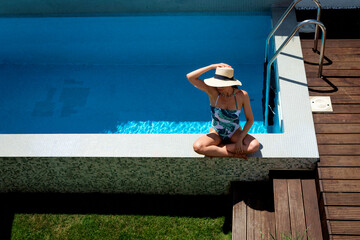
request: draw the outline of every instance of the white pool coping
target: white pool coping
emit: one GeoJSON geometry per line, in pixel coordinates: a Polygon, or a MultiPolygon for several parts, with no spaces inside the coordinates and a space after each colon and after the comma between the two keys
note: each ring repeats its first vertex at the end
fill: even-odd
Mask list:
{"type": "MultiPolygon", "coordinates": [[[[203,156],[193,152],[192,143],[203,134],[1,134],[0,139],[0,157],[150,157],[203,158],[203,156]]],[[[284,134],[253,134],[261,144],[261,150],[255,154],[251,157],[264,158],[304,158],[311,159],[315,162],[319,157],[315,132],[308,92],[305,70],[299,36],[297,34],[289,43],[277,60],[278,67],[282,114],[284,127],[284,134]]],[[[288,16],[286,21],[275,35],[275,46],[279,47],[296,24],[296,18],[294,13],[288,16]]],[[[281,16],[285,9],[273,9],[273,21],[281,16]]]]}

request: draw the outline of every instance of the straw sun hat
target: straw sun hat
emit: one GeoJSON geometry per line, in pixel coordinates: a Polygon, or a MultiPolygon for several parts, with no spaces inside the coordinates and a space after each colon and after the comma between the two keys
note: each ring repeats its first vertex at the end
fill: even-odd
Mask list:
{"type": "Polygon", "coordinates": [[[210,78],[204,80],[205,84],[212,87],[225,87],[237,85],[241,86],[242,84],[239,80],[235,79],[234,78],[234,69],[229,67],[217,67],[215,73],[214,77],[210,78]]]}

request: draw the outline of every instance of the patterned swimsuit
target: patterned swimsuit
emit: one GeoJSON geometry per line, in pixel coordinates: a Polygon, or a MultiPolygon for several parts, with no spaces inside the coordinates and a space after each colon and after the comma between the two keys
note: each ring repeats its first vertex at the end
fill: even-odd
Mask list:
{"type": "Polygon", "coordinates": [[[239,118],[241,111],[242,110],[238,110],[238,109],[235,92],[234,94],[235,102],[237,110],[231,110],[223,109],[216,107],[220,94],[218,96],[214,107],[210,106],[211,107],[212,119],[212,127],[219,135],[222,138],[223,142],[229,142],[232,136],[235,132],[236,130],[240,128],[240,122],[239,118]]]}

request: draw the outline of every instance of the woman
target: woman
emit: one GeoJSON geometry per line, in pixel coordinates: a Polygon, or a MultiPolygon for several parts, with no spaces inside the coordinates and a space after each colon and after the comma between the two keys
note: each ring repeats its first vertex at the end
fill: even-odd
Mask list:
{"type": "Polygon", "coordinates": [[[235,85],[241,85],[240,81],[234,79],[232,66],[222,63],[210,65],[196,70],[187,74],[187,78],[194,86],[208,94],[210,102],[212,117],[212,125],[208,134],[199,138],[193,145],[194,151],[200,154],[211,157],[237,157],[247,159],[247,154],[256,152],[259,148],[259,143],[252,135],[247,134],[251,127],[254,121],[253,115],[250,104],[250,100],[247,92],[239,89],[235,85]],[[212,69],[216,69],[215,77],[203,80],[198,79],[202,74],[212,69]],[[246,119],[246,124],[242,130],[239,119],[241,109],[243,107],[246,119]]]}

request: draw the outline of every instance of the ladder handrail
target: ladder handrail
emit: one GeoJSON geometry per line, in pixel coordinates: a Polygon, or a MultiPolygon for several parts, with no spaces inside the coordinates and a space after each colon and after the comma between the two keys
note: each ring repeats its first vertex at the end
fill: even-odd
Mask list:
{"type": "Polygon", "coordinates": [[[320,22],[316,20],[304,20],[295,27],[292,32],[279,48],[271,59],[267,64],[266,77],[266,86],[265,113],[265,127],[268,127],[268,116],[269,100],[270,80],[271,66],[272,64],[283,49],[302,26],[310,24],[315,24],[321,28],[322,32],[322,37],[320,55],[318,77],[322,77],[322,70],[324,54],[325,47],[326,33],[326,29],[324,25],[320,22]]]}
{"type": "MultiPolygon", "coordinates": [[[[272,30],[267,37],[266,41],[265,56],[265,63],[267,63],[268,59],[268,51],[270,39],[282,23],[287,16],[288,16],[290,12],[295,6],[298,3],[303,0],[294,0],[279,20],[275,26],[272,30]]],[[[319,1],[317,0],[312,0],[317,6],[318,7],[317,14],[317,21],[320,21],[321,9],[321,5],[319,1]]],[[[313,50],[315,51],[317,50],[318,40],[318,26],[316,26],[315,33],[314,42],[314,46],[313,50]]]]}

